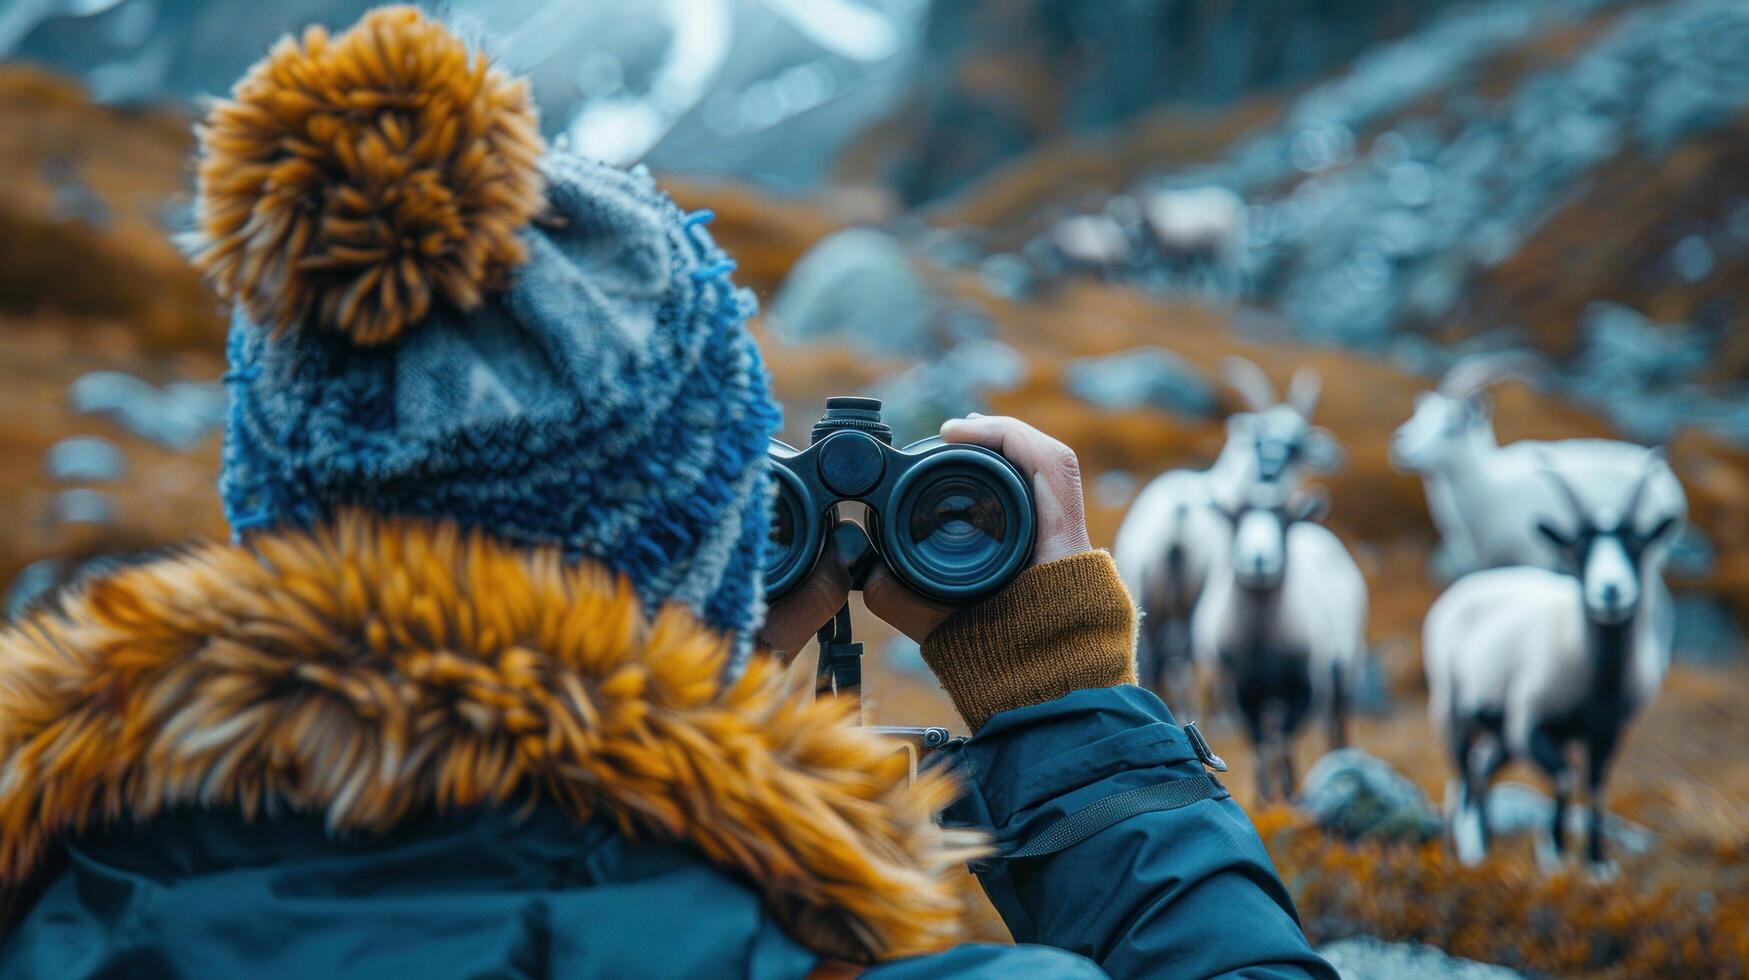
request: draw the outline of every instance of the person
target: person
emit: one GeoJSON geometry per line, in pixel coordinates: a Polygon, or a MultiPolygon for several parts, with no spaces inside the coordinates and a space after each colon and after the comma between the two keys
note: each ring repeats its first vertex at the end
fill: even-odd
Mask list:
{"type": "Polygon", "coordinates": [[[880,573],[865,586],[868,608],[913,636],[973,735],[914,780],[891,742],[785,681],[784,660],[842,603],[848,586],[830,561],[767,616],[760,579],[771,483],[763,454],[780,417],[746,321],[752,306],[697,214],[682,214],[641,171],[625,172],[542,146],[527,88],[413,8],[381,8],[335,37],[314,29],[274,47],[201,124],[193,261],[233,306],[221,495],[234,540],[195,546],[85,582],[0,636],[0,974],[7,976],[974,976],[1334,976],[1309,947],[1254,827],[1203,766],[1211,757],[1133,677],[1134,613],[1106,554],[1089,546],[1074,454],[1015,419],[974,417],[947,423],[943,436],[1000,450],[1034,482],[1040,528],[1034,563],[1000,594],[967,609],[932,606],[880,573]],[[1018,944],[969,944],[955,876],[971,861],[1018,944]]]}

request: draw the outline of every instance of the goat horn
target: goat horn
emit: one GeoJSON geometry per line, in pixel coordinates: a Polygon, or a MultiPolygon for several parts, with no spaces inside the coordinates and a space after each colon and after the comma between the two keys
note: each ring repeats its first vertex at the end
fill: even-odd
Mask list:
{"type": "Polygon", "coordinates": [[[1572,511],[1574,519],[1583,526],[1590,523],[1588,510],[1571,485],[1556,469],[1552,460],[1547,453],[1538,451],[1537,456],[1542,474],[1554,485],[1572,511]]]}
{"type": "Polygon", "coordinates": [[[1538,355],[1520,351],[1505,351],[1469,355],[1461,359],[1448,370],[1437,387],[1440,393],[1456,399],[1468,398],[1498,381],[1511,377],[1530,379],[1540,374],[1545,365],[1538,355]]]}
{"type": "Polygon", "coordinates": [[[1265,411],[1277,403],[1276,390],[1264,372],[1253,361],[1237,356],[1229,356],[1223,360],[1222,367],[1228,384],[1238,392],[1252,411],[1265,411]]]}
{"type": "Polygon", "coordinates": [[[1640,476],[1628,498],[1621,515],[1621,519],[1624,525],[1632,525],[1646,490],[1665,459],[1663,448],[1649,449],[1646,455],[1646,463],[1640,476]]]}
{"type": "Polygon", "coordinates": [[[1286,401],[1309,422],[1317,406],[1321,392],[1322,383],[1320,374],[1317,370],[1308,366],[1302,366],[1296,370],[1290,382],[1286,401]]]}

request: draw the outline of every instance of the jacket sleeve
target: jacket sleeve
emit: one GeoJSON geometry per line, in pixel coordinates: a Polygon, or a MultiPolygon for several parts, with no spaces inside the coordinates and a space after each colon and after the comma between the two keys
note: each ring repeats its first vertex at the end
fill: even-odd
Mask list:
{"type": "Polygon", "coordinates": [[[1032,569],[999,597],[950,619],[924,646],[925,655],[972,725],[975,735],[954,752],[966,779],[966,795],[945,815],[948,822],[984,828],[994,836],[999,851],[973,868],[1017,942],[1047,944],[1087,956],[1115,977],[1168,976],[1337,977],[1307,944],[1291,900],[1250,820],[1205,770],[1197,749],[1157,696],[1133,685],[1133,612],[1106,555],[1095,553],[1032,569]],[[977,682],[979,673],[992,683],[978,692],[955,688],[977,682]],[[1000,676],[1008,670],[1035,675],[1026,681],[1000,676]],[[1119,603],[1126,626],[1114,628],[1119,603]],[[1049,602],[1045,616],[1034,604],[1049,602]]]}

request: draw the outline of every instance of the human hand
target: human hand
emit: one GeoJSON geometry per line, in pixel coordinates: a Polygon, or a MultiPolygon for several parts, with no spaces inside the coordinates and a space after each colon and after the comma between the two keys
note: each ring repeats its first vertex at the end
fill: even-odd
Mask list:
{"type": "MultiPolygon", "coordinates": [[[[1004,455],[1030,483],[1035,501],[1037,532],[1031,564],[1038,565],[1093,550],[1086,527],[1080,470],[1077,457],[1069,447],[1028,424],[1007,416],[984,416],[974,413],[966,418],[947,421],[940,431],[945,442],[983,446],[1004,455]]],[[[882,563],[876,565],[862,591],[868,610],[920,643],[957,609],[922,597],[902,584],[882,563]]]]}
{"type": "Polygon", "coordinates": [[[802,582],[770,606],[764,627],[760,630],[759,643],[781,658],[785,664],[790,663],[847,601],[850,587],[849,573],[838,559],[836,549],[829,539],[814,568],[802,582]]]}

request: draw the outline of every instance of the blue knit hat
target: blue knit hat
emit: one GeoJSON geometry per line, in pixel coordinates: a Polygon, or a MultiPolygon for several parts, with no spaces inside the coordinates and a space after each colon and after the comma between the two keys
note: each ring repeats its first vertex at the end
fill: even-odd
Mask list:
{"type": "Polygon", "coordinates": [[[647,607],[681,601],[719,628],[748,636],[763,616],[762,557],[769,523],[765,448],[780,419],[762,362],[745,325],[754,301],[728,278],[733,265],[703,229],[709,213],[685,214],[658,190],[643,168],[628,173],[559,151],[527,153],[533,119],[525,88],[490,69],[433,22],[403,7],[373,14],[347,35],[282,42],[204,125],[197,262],[237,304],[228,347],[230,404],[221,489],[232,531],[320,522],[342,507],[458,522],[515,542],[560,545],[568,555],[593,558],[627,575],[647,607]],[[370,43],[418,51],[429,63],[397,65],[361,99],[358,67],[344,45],[362,32],[370,43]],[[312,153],[298,141],[314,133],[333,142],[291,205],[263,182],[312,153]],[[260,106],[289,119],[282,134],[262,121],[260,106]],[[309,86],[292,99],[281,94],[289,78],[309,86]],[[461,134],[435,143],[427,135],[446,126],[461,134]],[[323,73],[346,78],[349,89],[321,84],[323,73]]]}

